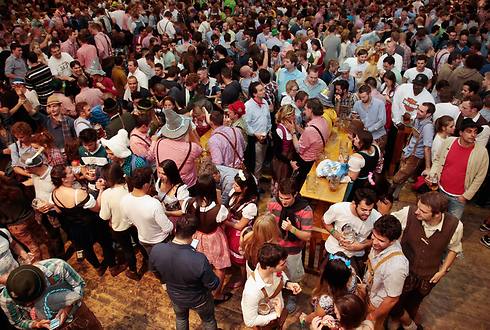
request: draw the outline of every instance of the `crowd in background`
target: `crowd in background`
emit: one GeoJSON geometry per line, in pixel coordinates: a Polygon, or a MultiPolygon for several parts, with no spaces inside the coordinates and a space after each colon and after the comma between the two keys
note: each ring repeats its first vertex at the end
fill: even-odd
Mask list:
{"type": "MultiPolygon", "coordinates": [[[[217,329],[214,307],[227,302],[235,294],[240,294],[244,325],[261,329],[281,329],[288,315],[309,329],[415,329],[419,305],[462,253],[463,215],[467,202],[489,207],[490,35],[489,5],[484,1],[323,1],[101,1],[16,1],[0,2],[0,299],[3,327],[30,328],[99,329],[103,327],[83,301],[85,282],[67,261],[88,262],[100,276],[125,276],[137,282],[149,271],[160,280],[173,305],[177,329],[189,329],[189,309],[197,311],[205,329],[217,329]],[[350,186],[344,202],[333,204],[323,215],[323,226],[329,233],[309,308],[300,310],[296,297],[302,294],[304,275],[302,253],[312,235],[314,201],[302,197],[300,192],[314,165],[326,157],[325,146],[338,142],[340,129],[346,131],[353,149],[334,160],[347,164],[344,182],[350,186]],[[406,183],[419,194],[417,204],[390,212],[406,183]],[[102,255],[93,249],[96,242],[101,247],[102,255]],[[267,208],[259,213],[259,201],[267,208]]],[[[481,232],[490,231],[490,218],[482,219],[481,232]]],[[[490,234],[482,235],[481,244],[490,249],[490,234]]]]}

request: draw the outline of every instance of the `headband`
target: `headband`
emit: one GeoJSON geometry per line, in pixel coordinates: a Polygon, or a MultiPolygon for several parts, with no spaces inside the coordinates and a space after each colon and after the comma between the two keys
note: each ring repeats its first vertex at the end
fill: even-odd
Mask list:
{"type": "Polygon", "coordinates": [[[336,260],[341,260],[349,269],[351,265],[351,260],[345,258],[341,256],[330,254],[329,256],[329,260],[331,261],[336,260]]]}

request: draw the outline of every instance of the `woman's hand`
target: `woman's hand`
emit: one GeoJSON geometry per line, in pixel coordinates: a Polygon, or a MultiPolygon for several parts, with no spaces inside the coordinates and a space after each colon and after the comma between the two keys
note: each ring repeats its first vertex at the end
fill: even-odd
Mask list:
{"type": "Polygon", "coordinates": [[[295,295],[299,294],[302,290],[301,286],[297,283],[292,282],[288,282],[287,286],[286,288],[291,291],[295,295]]]}

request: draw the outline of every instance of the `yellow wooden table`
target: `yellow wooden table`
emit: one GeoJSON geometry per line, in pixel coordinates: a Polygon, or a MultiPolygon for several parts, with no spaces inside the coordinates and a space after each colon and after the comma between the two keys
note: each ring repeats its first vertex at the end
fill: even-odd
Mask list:
{"type": "MultiPolygon", "coordinates": [[[[301,196],[313,200],[312,204],[313,208],[313,228],[308,250],[308,259],[305,264],[305,268],[307,272],[318,274],[319,268],[323,261],[324,253],[323,245],[329,234],[324,228],[323,223],[323,216],[326,211],[332,204],[344,201],[349,185],[346,183],[341,183],[336,191],[330,190],[327,178],[319,178],[316,174],[316,168],[319,162],[315,162],[307,178],[300,191],[301,196]]],[[[335,113],[326,109],[324,116],[328,121],[332,132],[325,146],[324,155],[325,158],[337,161],[339,159],[340,151],[343,147],[348,154],[352,153],[351,143],[346,132],[331,124],[336,118],[335,113]]],[[[305,260],[306,252],[303,255],[305,260]]]]}

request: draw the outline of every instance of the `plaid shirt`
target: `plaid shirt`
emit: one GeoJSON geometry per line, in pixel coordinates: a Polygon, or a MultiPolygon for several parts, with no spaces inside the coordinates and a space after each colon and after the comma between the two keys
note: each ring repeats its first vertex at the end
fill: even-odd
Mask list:
{"type": "Polygon", "coordinates": [[[51,148],[50,150],[46,152],[46,156],[47,162],[50,166],[61,165],[65,165],[66,163],[66,158],[62,153],[60,149],[56,148],[51,148]]]}
{"type": "Polygon", "coordinates": [[[358,98],[356,93],[349,93],[347,97],[346,98],[342,98],[338,103],[338,105],[336,100],[334,98],[335,106],[335,107],[340,106],[342,110],[338,113],[339,117],[341,111],[343,115],[349,116],[355,103],[358,99],[358,98]]]}
{"type": "Polygon", "coordinates": [[[404,51],[402,66],[402,71],[404,71],[408,69],[410,67],[411,59],[412,52],[410,48],[407,44],[400,44],[400,47],[402,47],[404,51]]]}
{"type": "Polygon", "coordinates": [[[265,91],[265,95],[264,99],[266,100],[268,104],[272,104],[274,107],[278,104],[277,103],[278,83],[272,80],[268,83],[269,84],[264,85],[265,91]]]}
{"type": "MultiPolygon", "coordinates": [[[[53,281],[57,283],[62,281],[71,286],[74,292],[83,297],[83,289],[85,286],[85,282],[75,270],[66,262],[60,259],[48,259],[34,263],[33,265],[41,269],[46,277],[47,291],[51,285],[50,282],[53,281]]],[[[6,314],[9,320],[16,328],[25,329],[30,329],[35,321],[31,316],[31,307],[19,305],[13,301],[5,287],[1,287],[0,300],[0,306],[6,314]]],[[[73,307],[66,321],[68,323],[72,321],[74,313],[76,312],[82,301],[78,301],[73,307]]]]}

